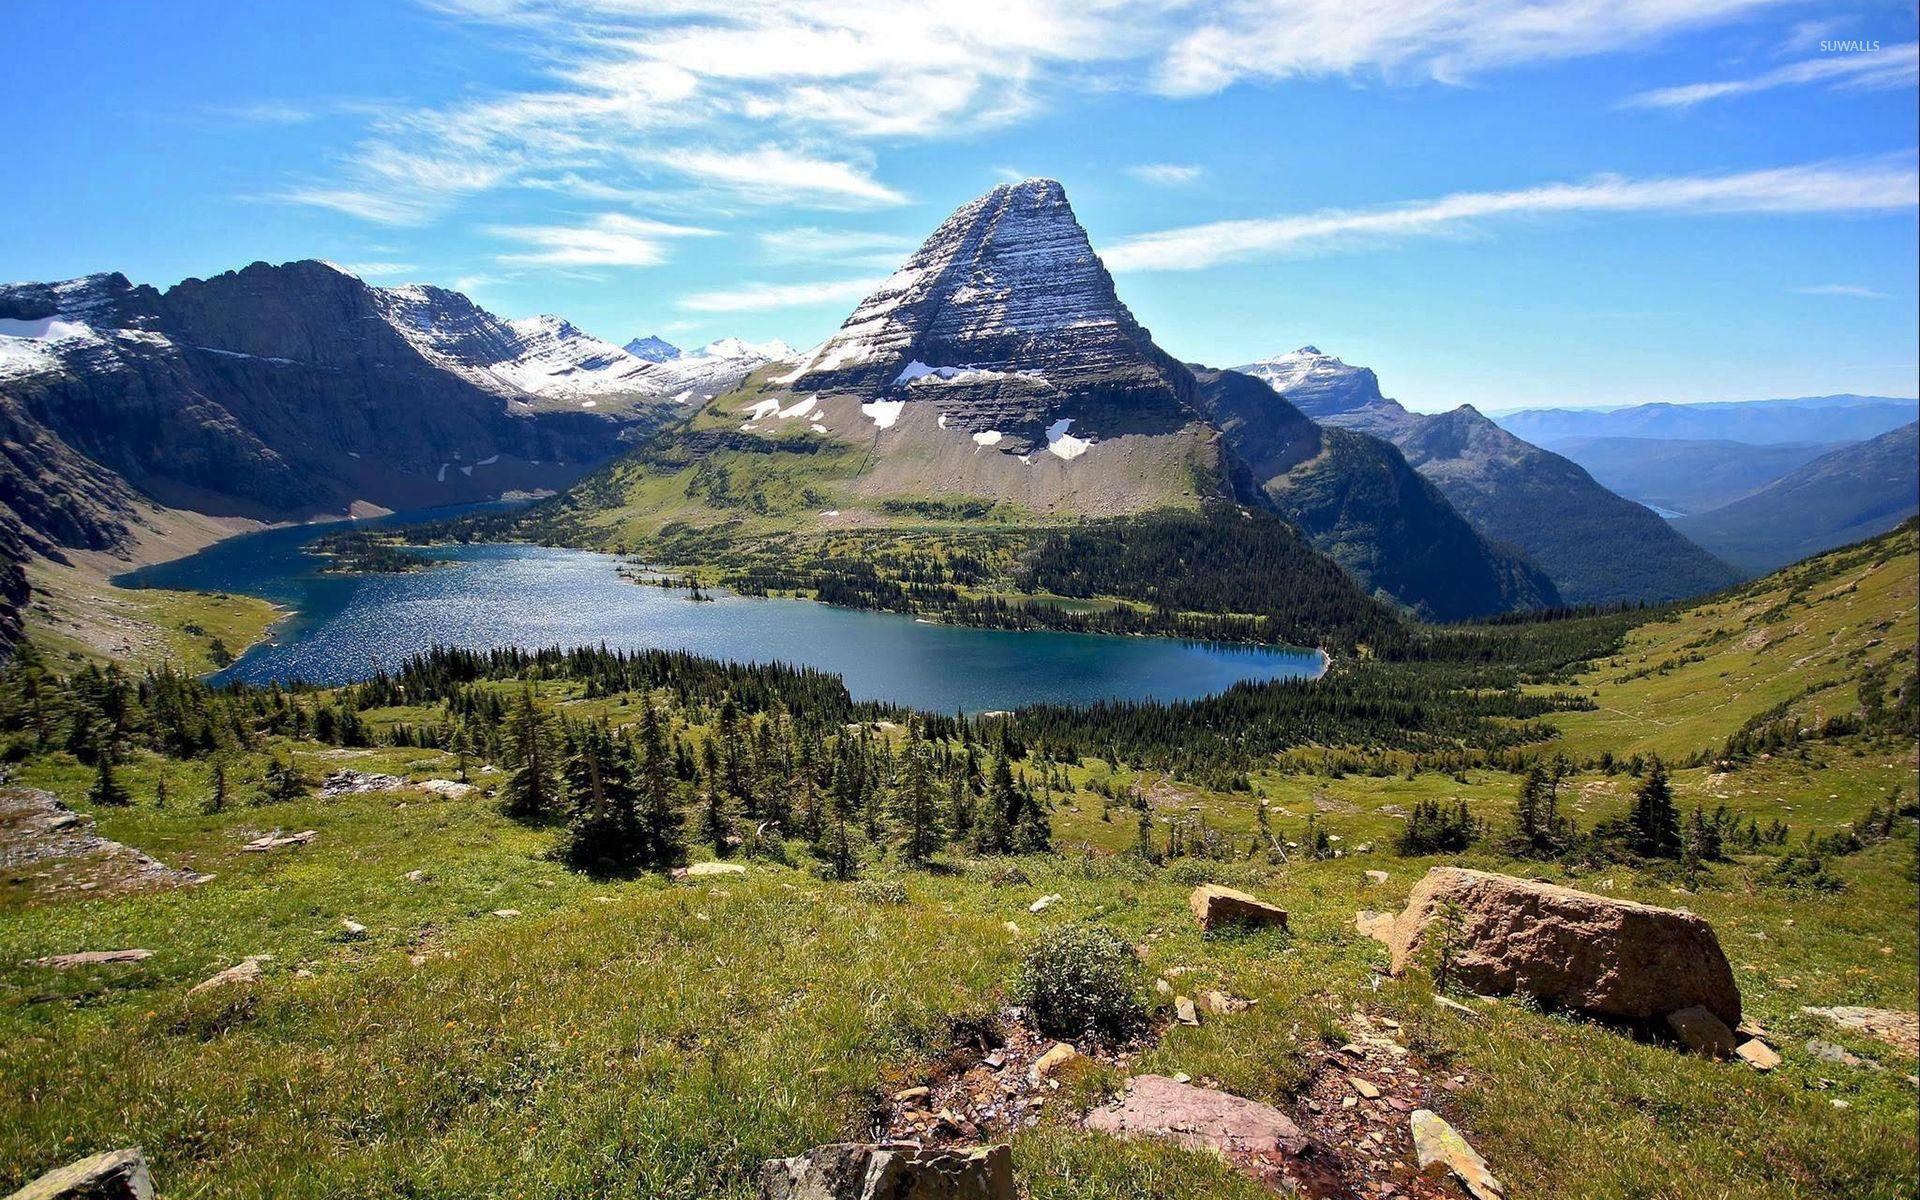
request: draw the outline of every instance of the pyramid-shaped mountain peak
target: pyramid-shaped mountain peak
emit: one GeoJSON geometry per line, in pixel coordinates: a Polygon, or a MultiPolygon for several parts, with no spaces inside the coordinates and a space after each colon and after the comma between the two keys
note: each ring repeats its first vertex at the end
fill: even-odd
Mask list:
{"type": "Polygon", "coordinates": [[[919,386],[950,389],[957,384],[1064,393],[1121,380],[1169,386],[1167,360],[1116,295],[1112,280],[1074,214],[1063,187],[1051,179],[1033,179],[998,186],[953,212],[907,262],[855,309],[842,328],[782,381],[799,390],[849,391],[875,396],[919,386]]]}

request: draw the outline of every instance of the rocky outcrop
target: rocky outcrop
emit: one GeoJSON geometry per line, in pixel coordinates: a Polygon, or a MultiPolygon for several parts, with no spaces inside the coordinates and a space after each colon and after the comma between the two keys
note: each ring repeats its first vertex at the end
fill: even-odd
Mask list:
{"type": "Polygon", "coordinates": [[[1497,544],[1519,548],[1549,579],[1568,604],[1664,600],[1699,594],[1734,582],[1736,573],[1645,508],[1604,488],[1574,462],[1522,440],[1466,405],[1441,414],[1413,413],[1382,393],[1376,373],[1309,347],[1235,368],[1266,382],[1314,421],[1390,441],[1413,468],[1432,483],[1479,534],[1497,544]]]}
{"type": "Polygon", "coordinates": [[[6,1200],[152,1200],[155,1192],[148,1166],[139,1147],[101,1153],[49,1172],[9,1196],[6,1200]]]}
{"type": "Polygon", "coordinates": [[[1289,920],[1286,911],[1244,892],[1214,884],[1204,884],[1194,888],[1189,897],[1189,907],[1203,929],[1209,931],[1238,926],[1274,926],[1285,929],[1289,920]]]}
{"type": "Polygon", "coordinates": [[[915,1146],[847,1143],[821,1146],[797,1157],[771,1160],[761,1166],[758,1194],[762,1200],[1015,1200],[1011,1152],[1007,1145],[971,1148],[923,1148],[915,1146]]]}
{"type": "Polygon", "coordinates": [[[1482,994],[1531,996],[1550,1006],[1625,1020],[1654,1021],[1698,1004],[1730,1028],[1740,1023],[1741,999],[1728,962],[1709,923],[1692,913],[1610,898],[1503,875],[1452,867],[1435,867],[1413,888],[1406,910],[1379,934],[1392,950],[1392,972],[1400,974],[1450,940],[1450,971],[1466,988],[1482,994]]]}

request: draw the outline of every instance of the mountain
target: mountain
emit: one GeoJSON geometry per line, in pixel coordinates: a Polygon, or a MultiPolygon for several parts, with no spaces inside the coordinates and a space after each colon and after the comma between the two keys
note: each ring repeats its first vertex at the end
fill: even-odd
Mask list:
{"type": "Polygon", "coordinates": [[[1268,388],[1237,376],[1257,394],[1229,415],[1218,376],[1201,378],[1158,346],[1120,299],[1058,182],[1032,180],[997,187],[956,212],[823,343],[788,364],[757,370],[738,391],[719,396],[682,427],[596,473],[542,513],[543,535],[620,547],[698,531],[734,539],[896,528],[935,521],[1024,530],[1167,511],[1204,512],[1249,505],[1289,516],[1367,586],[1431,616],[1472,616],[1555,601],[1553,586],[1508,551],[1488,545],[1384,443],[1351,435],[1327,437],[1268,388]],[[1296,466],[1295,486],[1278,486],[1275,478],[1296,466]]]}
{"type": "Polygon", "coordinates": [[[1483,536],[1519,549],[1539,565],[1568,603],[1587,604],[1664,600],[1705,593],[1735,581],[1737,574],[1670,528],[1654,513],[1605,489],[1574,462],[1518,438],[1467,405],[1443,414],[1413,413],[1382,393],[1376,373],[1308,347],[1237,369],[1268,383],[1314,421],[1367,433],[1391,441],[1483,536]]]}
{"type": "Polygon", "coordinates": [[[753,344],[737,338],[723,338],[687,353],[653,339],[637,339],[634,345],[650,340],[659,345],[646,348],[658,354],[670,349],[671,354],[651,361],[639,384],[651,398],[677,403],[704,402],[739,386],[754,370],[770,364],[797,360],[802,355],[782,340],[753,344]]]}
{"type": "Polygon", "coordinates": [[[678,358],[683,352],[677,347],[654,334],[629,340],[623,348],[630,354],[647,362],[658,363],[678,358]]]}
{"type": "Polygon", "coordinates": [[[58,562],[66,550],[131,554],[162,509],[265,521],[464,502],[564,486],[661,420],[665,408],[639,384],[652,366],[553,317],[505,322],[458,293],[427,286],[376,288],[325,262],[303,261],[274,266],[263,263],[161,291],[110,273],[59,282],[0,285],[0,503],[18,523],[26,551],[58,562]]]}
{"type": "Polygon", "coordinates": [[[1751,495],[1719,509],[1674,520],[1675,526],[1736,565],[1758,574],[1805,557],[1892,529],[1920,509],[1920,425],[1910,424],[1865,442],[1848,445],[1827,453],[1751,495]]]}
{"type": "Polygon", "coordinates": [[[1652,403],[1613,409],[1527,409],[1494,415],[1498,425],[1541,446],[1574,437],[1625,437],[1732,441],[1767,444],[1856,441],[1875,437],[1920,418],[1920,399],[1843,394],[1806,398],[1678,404],[1652,403]]]}
{"type": "Polygon", "coordinates": [[[1550,578],[1518,552],[1488,542],[1462,517],[1433,484],[1416,472],[1392,443],[1362,432],[1316,424],[1262,381],[1242,373],[1194,367],[1200,408],[1224,435],[1271,503],[1304,531],[1315,546],[1347,568],[1371,590],[1397,599],[1431,619],[1451,620],[1494,612],[1556,606],[1562,600],[1550,578]]]}
{"type": "Polygon", "coordinates": [[[1750,494],[1843,443],[1799,443],[1757,444],[1718,439],[1668,439],[1629,437],[1575,437],[1549,443],[1544,447],[1579,464],[1606,488],[1669,517],[1710,511],[1750,494]]]}

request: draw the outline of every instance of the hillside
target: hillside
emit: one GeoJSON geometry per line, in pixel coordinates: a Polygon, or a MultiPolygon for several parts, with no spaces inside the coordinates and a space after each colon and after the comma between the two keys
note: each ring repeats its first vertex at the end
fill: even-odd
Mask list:
{"type": "Polygon", "coordinates": [[[1661,601],[1701,594],[1734,581],[1736,574],[1643,507],[1606,490],[1574,462],[1515,437],[1467,405],[1444,414],[1413,413],[1383,394],[1373,370],[1350,365],[1311,346],[1237,369],[1267,382],[1315,421],[1353,429],[1392,441],[1411,466],[1433,482],[1465,519],[1487,539],[1519,549],[1549,577],[1564,601],[1579,604],[1661,601]]]}
{"type": "Polygon", "coordinates": [[[1700,440],[1729,440],[1754,444],[1781,444],[1866,440],[1914,421],[1920,414],[1920,402],[1913,398],[1845,395],[1729,402],[1653,403],[1610,409],[1568,409],[1536,408],[1496,414],[1494,419],[1504,428],[1540,446],[1573,437],[1621,437],[1700,440]]]}
{"type": "Polygon", "coordinates": [[[1758,444],[1719,439],[1667,439],[1651,437],[1571,437],[1549,443],[1544,447],[1582,466],[1604,487],[1670,517],[1709,511],[1745,497],[1839,446],[1834,442],[1758,444]]]}
{"type": "Polygon", "coordinates": [[[1677,758],[1719,749],[1725,739],[1745,727],[1776,722],[1815,730],[1828,718],[1863,715],[1867,709],[1906,710],[1909,726],[1916,699],[1915,648],[1920,639],[1920,528],[1910,521],[1894,531],[1807,560],[1633,629],[1617,652],[1597,661],[1576,682],[1594,694],[1594,710],[1555,715],[1569,751],[1585,757],[1605,751],[1620,756],[1655,753],[1677,758]]]}
{"type": "Polygon", "coordinates": [[[1810,462],[1751,495],[1715,510],[1677,519],[1672,524],[1728,560],[1752,572],[1769,570],[1802,557],[1884,531],[1917,512],[1920,502],[1920,425],[1911,424],[1865,442],[1841,447],[1810,462]]]}

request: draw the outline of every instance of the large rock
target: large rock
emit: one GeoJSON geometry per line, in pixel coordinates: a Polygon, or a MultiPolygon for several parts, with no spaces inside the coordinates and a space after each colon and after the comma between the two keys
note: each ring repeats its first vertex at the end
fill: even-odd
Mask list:
{"type": "Polygon", "coordinates": [[[1421,1173],[1430,1177],[1452,1173],[1475,1200],[1504,1200],[1505,1188],[1491,1172],[1484,1160],[1449,1123],[1428,1109],[1417,1109],[1410,1116],[1410,1128],[1421,1173]]]}
{"type": "Polygon", "coordinates": [[[1015,1200],[1010,1147],[940,1148],[843,1143],[820,1146],[797,1157],[769,1160],[762,1165],[759,1180],[760,1200],[1015,1200]]]}
{"type": "Polygon", "coordinates": [[[1853,1006],[1834,1007],[1803,1007],[1801,1012],[1830,1021],[1840,1028],[1874,1038],[1911,1056],[1920,1055],[1920,1015],[1906,1011],[1853,1006]]]}
{"type": "Polygon", "coordinates": [[[1216,1090],[1196,1086],[1158,1075],[1140,1075],[1129,1079],[1125,1095],[1087,1115],[1086,1128],[1123,1137],[1150,1136],[1168,1138],[1192,1149],[1211,1149],[1223,1154],[1300,1153],[1308,1145],[1305,1135],[1285,1113],[1272,1106],[1216,1090]]]}
{"type": "Polygon", "coordinates": [[[1699,1004],[1730,1027],[1739,1024],[1742,1002],[1728,962],[1709,923],[1697,915],[1481,871],[1436,866],[1414,888],[1405,911],[1375,934],[1390,946],[1395,975],[1420,959],[1435,937],[1444,905],[1454,906],[1461,920],[1451,966],[1455,977],[1476,993],[1529,995],[1556,1007],[1630,1020],[1655,1020],[1699,1004]]]}
{"type": "Polygon", "coordinates": [[[140,1149],[136,1147],[100,1153],[47,1173],[9,1196],[6,1200],[152,1200],[154,1190],[147,1164],[140,1149]]]}
{"type": "Polygon", "coordinates": [[[1191,910],[1203,928],[1209,931],[1232,925],[1273,925],[1286,928],[1288,917],[1286,911],[1244,892],[1214,884],[1202,884],[1190,893],[1189,904],[1191,910]]]}

